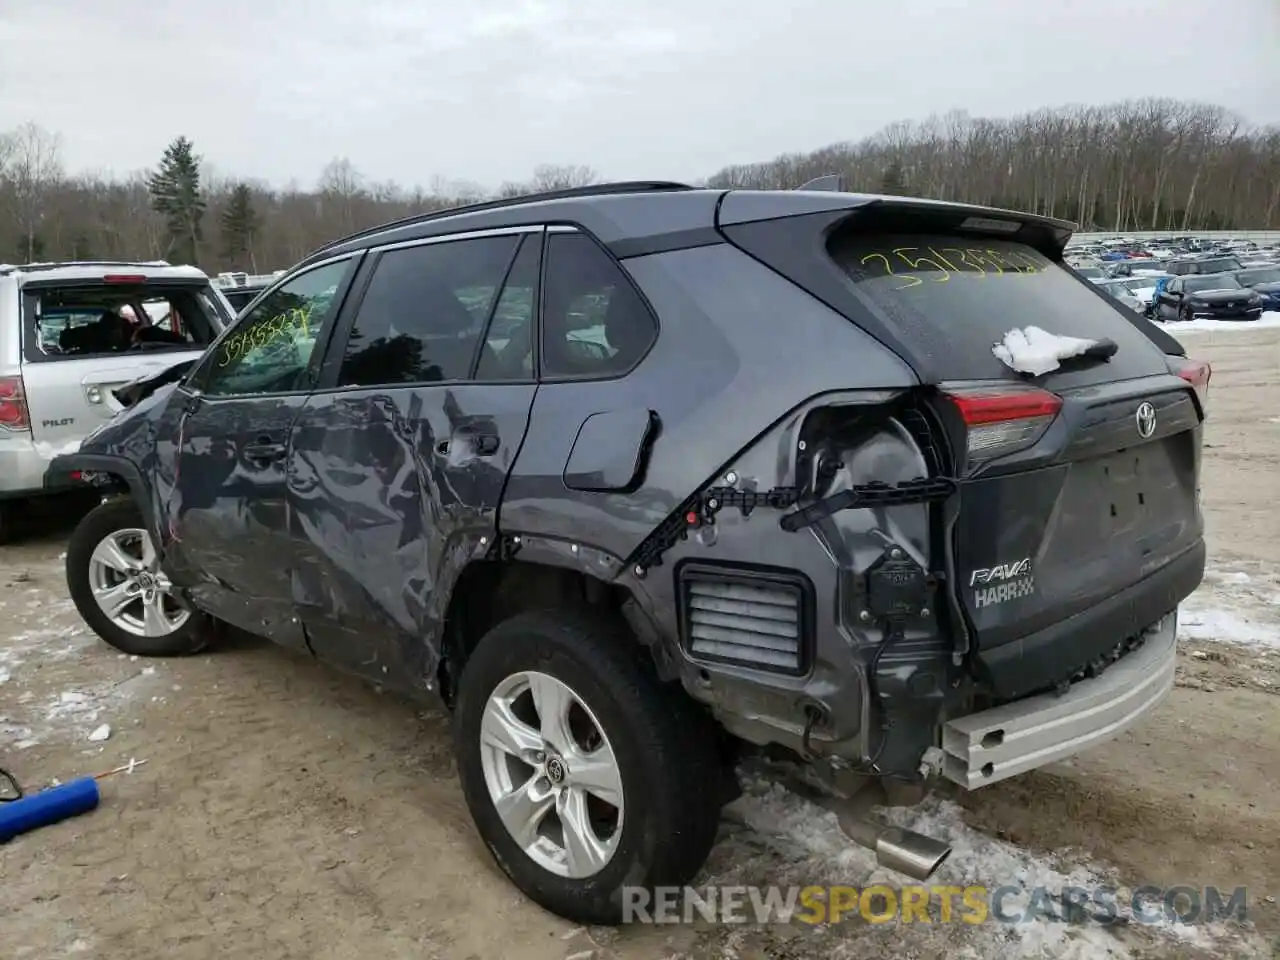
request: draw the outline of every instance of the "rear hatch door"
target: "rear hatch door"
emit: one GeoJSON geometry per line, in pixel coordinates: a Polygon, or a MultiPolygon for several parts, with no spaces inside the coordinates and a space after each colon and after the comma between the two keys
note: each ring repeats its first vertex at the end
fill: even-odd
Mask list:
{"type": "Polygon", "coordinates": [[[154,375],[183,359],[198,357],[229,318],[206,280],[187,277],[148,276],[131,271],[94,277],[31,279],[22,286],[22,338],[24,387],[35,444],[49,455],[75,449],[83,437],[123,409],[113,391],[139,378],[154,375]],[[149,328],[135,339],[138,328],[149,328]]]}
{"type": "MultiPolygon", "coordinates": [[[[1060,675],[1097,659],[1101,646],[1120,644],[1120,620],[1110,619],[1098,635],[1090,635],[1088,620],[1103,602],[1118,597],[1203,545],[1198,489],[1202,404],[1191,384],[1178,373],[1183,365],[1179,344],[1059,262],[1052,242],[1028,242],[1015,222],[966,229],[967,216],[932,213],[902,218],[911,228],[903,230],[891,211],[856,211],[829,227],[808,255],[821,250],[840,271],[845,298],[830,284],[824,299],[895,349],[918,371],[944,426],[960,488],[950,536],[953,588],[980,662],[997,647],[987,666],[1033,656],[1019,645],[1054,625],[1080,625],[1036,671],[1023,662],[997,686],[1020,693],[1065,679],[1060,675]],[[993,347],[1013,331],[1028,328],[1107,344],[1108,357],[1070,360],[1039,376],[1019,371],[999,360],[993,347]]],[[[1138,631],[1172,609],[1192,585],[1152,591],[1130,605],[1138,631]]],[[[753,253],[769,255],[768,246],[755,243],[753,253]]]]}

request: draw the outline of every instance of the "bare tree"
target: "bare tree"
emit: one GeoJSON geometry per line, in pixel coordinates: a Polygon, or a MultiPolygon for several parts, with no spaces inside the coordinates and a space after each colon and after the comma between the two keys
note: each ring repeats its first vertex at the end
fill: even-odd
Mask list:
{"type": "MultiPolygon", "coordinates": [[[[724,168],[704,180],[713,188],[792,188],[822,174],[841,173],[849,189],[877,192],[895,167],[902,175],[895,188],[916,195],[1033,210],[1079,223],[1083,229],[1187,231],[1216,228],[1280,229],[1280,127],[1252,128],[1219,106],[1166,100],[1141,100],[1101,106],[1066,106],[1009,118],[983,118],[956,111],[916,122],[898,122],[872,136],[724,168]]],[[[165,220],[150,208],[145,176],[62,175],[57,136],[29,123],[8,135],[0,130],[0,261],[14,254],[58,259],[83,256],[156,259],[166,251],[165,220]]],[[[598,174],[589,167],[551,164],[536,167],[527,180],[506,182],[494,191],[466,181],[435,177],[425,189],[367,180],[348,158],[338,158],[326,165],[313,191],[293,182],[278,188],[241,176],[204,182],[210,217],[220,218],[227,205],[231,180],[248,182],[258,223],[253,255],[265,269],[285,267],[334,238],[377,223],[499,195],[510,197],[598,182],[598,174]]],[[[232,267],[225,253],[209,243],[201,250],[202,266],[212,271],[232,267]]]]}
{"type": "Polygon", "coordinates": [[[28,261],[36,259],[41,243],[38,231],[50,194],[62,178],[60,137],[29,121],[9,135],[8,160],[5,169],[11,195],[10,204],[11,214],[20,230],[20,244],[23,254],[28,261]]]}
{"type": "Polygon", "coordinates": [[[544,164],[535,168],[531,184],[532,192],[544,192],[586,186],[598,182],[599,176],[595,170],[587,166],[557,165],[544,164]]]}

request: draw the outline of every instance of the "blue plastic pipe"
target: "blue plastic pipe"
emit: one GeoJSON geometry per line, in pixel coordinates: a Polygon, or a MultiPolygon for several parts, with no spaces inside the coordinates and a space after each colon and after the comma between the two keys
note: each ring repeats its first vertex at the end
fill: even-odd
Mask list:
{"type": "Polygon", "coordinates": [[[98,806],[100,797],[96,781],[90,777],[84,777],[31,795],[15,801],[0,803],[0,842],[6,842],[23,833],[91,811],[98,806]]]}

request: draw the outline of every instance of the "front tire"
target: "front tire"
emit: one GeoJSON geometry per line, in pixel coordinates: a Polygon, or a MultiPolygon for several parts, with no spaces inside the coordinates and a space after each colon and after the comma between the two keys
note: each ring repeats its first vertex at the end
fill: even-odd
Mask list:
{"type": "Polygon", "coordinates": [[[207,642],[206,617],[186,607],[174,593],[159,564],[158,556],[139,510],[131,500],[119,499],[100,504],[81,520],[69,539],[66,560],[67,587],[81,617],[105,642],[124,653],[141,656],[188,656],[203,649],[207,642]]]}
{"type": "Polygon", "coordinates": [[[577,923],[614,925],[626,919],[627,891],[687,884],[703,865],[714,843],[719,818],[721,777],[710,723],[681,693],[663,689],[643,660],[643,650],[621,625],[577,614],[537,612],[517,615],[485,634],[468,660],[460,682],[455,715],[455,746],[464,794],[477,828],[499,866],[522,892],[551,912],[577,923]]]}

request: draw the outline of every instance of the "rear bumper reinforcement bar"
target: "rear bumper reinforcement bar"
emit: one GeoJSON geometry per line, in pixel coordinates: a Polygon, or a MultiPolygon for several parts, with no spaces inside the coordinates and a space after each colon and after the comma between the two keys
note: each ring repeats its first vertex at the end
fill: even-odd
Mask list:
{"type": "Polygon", "coordinates": [[[944,777],[972,790],[1050,763],[1112,739],[1147,715],[1161,702],[1173,687],[1176,662],[1176,613],[1171,613],[1146,631],[1145,643],[1095,677],[1074,683],[1062,696],[1044,693],[946,722],[943,731],[944,777]]]}

